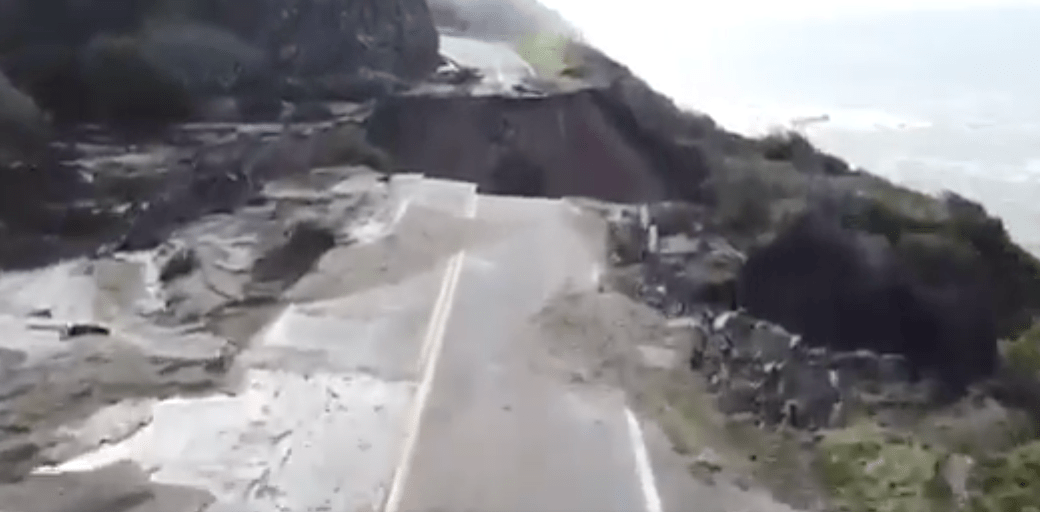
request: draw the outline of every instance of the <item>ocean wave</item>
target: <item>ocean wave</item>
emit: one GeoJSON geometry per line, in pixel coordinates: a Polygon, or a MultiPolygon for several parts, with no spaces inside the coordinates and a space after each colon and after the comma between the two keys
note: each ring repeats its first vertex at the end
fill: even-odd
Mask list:
{"type": "Polygon", "coordinates": [[[780,131],[792,131],[805,132],[817,127],[853,131],[896,130],[911,130],[929,128],[933,124],[925,120],[894,114],[880,110],[856,108],[836,108],[790,105],[740,104],[718,102],[701,105],[700,110],[711,116],[726,129],[750,136],[759,136],[780,131]]]}

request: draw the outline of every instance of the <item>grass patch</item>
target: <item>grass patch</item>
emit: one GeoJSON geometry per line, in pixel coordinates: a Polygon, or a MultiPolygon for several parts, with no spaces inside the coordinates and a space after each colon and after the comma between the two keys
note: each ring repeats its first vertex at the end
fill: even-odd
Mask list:
{"type": "Polygon", "coordinates": [[[1040,377],[1040,323],[1036,323],[1015,340],[1003,342],[1002,355],[1010,368],[1025,375],[1036,376],[1040,377]]]}
{"type": "Polygon", "coordinates": [[[531,65],[537,75],[544,78],[551,78],[561,76],[580,76],[580,63],[572,50],[572,41],[567,36],[549,33],[538,33],[526,37],[517,42],[515,50],[520,56],[531,65]]]}
{"type": "Polygon", "coordinates": [[[979,460],[971,475],[971,482],[977,491],[969,501],[967,512],[1040,512],[1040,441],[1035,441],[1018,447],[1002,456],[990,457],[979,460]]]}
{"type": "Polygon", "coordinates": [[[941,468],[948,455],[945,451],[912,439],[889,435],[874,425],[864,424],[828,433],[820,443],[817,464],[819,475],[839,510],[851,512],[948,512],[955,509],[952,494],[941,475],[941,468]]]}

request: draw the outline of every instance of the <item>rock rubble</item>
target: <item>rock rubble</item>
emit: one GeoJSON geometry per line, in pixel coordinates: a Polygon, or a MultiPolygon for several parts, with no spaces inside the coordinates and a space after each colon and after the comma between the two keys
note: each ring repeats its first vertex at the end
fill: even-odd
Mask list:
{"type": "MultiPolygon", "coordinates": [[[[857,342],[822,342],[753,315],[746,307],[748,283],[771,279],[769,273],[782,273],[791,262],[761,262],[762,255],[799,230],[797,223],[748,255],[735,248],[713,220],[712,211],[702,206],[679,203],[660,203],[634,207],[613,208],[609,214],[609,251],[616,269],[613,285],[685,325],[694,347],[689,365],[703,376],[720,409],[728,415],[747,416],[759,424],[772,427],[782,424],[805,429],[840,428],[861,417],[902,410],[927,410],[961,394],[960,381],[948,382],[943,363],[960,377],[971,376],[957,364],[956,350],[995,350],[995,334],[975,341],[981,348],[956,344],[964,342],[957,336],[936,339],[943,344],[941,361],[916,359],[912,337],[901,344],[890,337],[864,338],[857,342]],[[748,271],[748,265],[755,265],[753,274],[748,271]]],[[[832,233],[806,245],[804,258],[816,258],[813,268],[858,256],[826,256],[829,249],[842,235],[832,233]]],[[[830,277],[832,289],[857,291],[857,275],[847,272],[830,277]]],[[[823,310],[817,315],[804,308],[798,320],[807,324],[834,322],[833,316],[823,310]]],[[[776,288],[776,304],[788,303],[803,292],[793,289],[776,288]]],[[[991,375],[983,366],[984,358],[969,356],[976,366],[975,383],[991,375]]],[[[941,323],[948,309],[923,310],[924,320],[941,323]]],[[[901,335],[905,320],[897,316],[895,336],[901,335]]]]}

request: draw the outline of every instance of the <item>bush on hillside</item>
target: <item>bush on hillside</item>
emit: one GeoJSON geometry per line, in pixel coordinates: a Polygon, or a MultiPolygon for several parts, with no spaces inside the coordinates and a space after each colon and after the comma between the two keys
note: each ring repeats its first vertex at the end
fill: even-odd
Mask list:
{"type": "Polygon", "coordinates": [[[828,433],[820,443],[817,467],[821,476],[839,510],[851,512],[947,512],[954,510],[951,492],[941,477],[942,465],[948,454],[907,437],[888,435],[881,430],[870,426],[861,426],[828,433]]]}
{"type": "Polygon", "coordinates": [[[804,172],[834,176],[852,174],[852,170],[846,162],[835,156],[819,152],[804,135],[796,131],[780,129],[776,130],[757,141],[758,149],[767,160],[791,162],[797,168],[804,172]]]}
{"type": "Polygon", "coordinates": [[[1040,377],[1040,323],[1037,323],[1016,339],[1004,344],[1003,356],[1009,369],[1025,376],[1040,377]]]}
{"type": "Polygon", "coordinates": [[[767,184],[753,176],[746,175],[732,178],[728,177],[719,179],[714,182],[714,192],[716,204],[715,215],[720,228],[742,235],[754,235],[771,225],[772,218],[770,206],[772,198],[767,184]]]}
{"type": "Polygon", "coordinates": [[[1016,448],[1007,453],[985,457],[979,460],[971,475],[971,483],[976,491],[970,500],[965,512],[1040,512],[1040,441],[1035,441],[1016,448]]]}

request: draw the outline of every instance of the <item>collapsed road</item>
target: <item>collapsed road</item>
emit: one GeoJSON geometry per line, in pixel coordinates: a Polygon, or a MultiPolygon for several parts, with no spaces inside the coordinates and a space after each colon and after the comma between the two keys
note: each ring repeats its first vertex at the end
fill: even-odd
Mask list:
{"type": "MultiPolygon", "coordinates": [[[[847,428],[860,406],[888,424],[917,419],[937,406],[924,382],[906,377],[907,362],[952,369],[959,391],[992,372],[981,364],[969,376],[948,361],[997,360],[993,331],[1016,336],[1040,309],[1040,272],[993,218],[968,200],[919,196],[849,167],[794,136],[751,140],[719,129],[705,116],[683,112],[601,53],[575,43],[551,80],[538,74],[509,44],[466,37],[464,29],[437,39],[422,0],[393,0],[398,9],[370,9],[380,2],[303,3],[289,16],[243,17],[236,4],[216,3],[201,25],[96,42],[85,51],[135,65],[113,71],[144,72],[150,58],[202,83],[152,113],[171,123],[152,138],[113,137],[107,124],[178,89],[161,71],[125,105],[114,89],[91,90],[99,110],[79,110],[58,93],[82,80],[65,68],[34,75],[37,46],[0,65],[46,109],[103,125],[77,126],[53,146],[61,165],[41,173],[17,160],[3,177],[18,186],[4,190],[0,287],[0,512],[532,511],[767,512],[825,509],[813,465],[822,430],[847,428]],[[846,347],[823,335],[799,337],[780,326],[819,331],[834,322],[812,308],[828,301],[850,319],[927,328],[928,350],[958,357],[914,359],[913,339],[879,350],[875,339],[853,340],[846,347]],[[801,296],[795,319],[782,314],[791,290],[755,292],[756,273],[824,283],[801,296]],[[810,209],[816,193],[850,206],[792,236],[786,220],[810,209]],[[857,308],[890,291],[918,308],[897,319],[886,309],[865,316],[857,308]],[[960,299],[969,288],[950,276],[988,279],[997,312],[960,299]],[[279,61],[274,83],[237,82],[242,59],[262,72],[266,55],[279,61]],[[804,271],[802,253],[823,254],[835,268],[854,269],[833,279],[804,271]],[[300,52],[284,51],[296,23],[315,33],[300,52]],[[786,234],[795,257],[757,250],[786,234]],[[187,60],[200,46],[211,46],[218,63],[187,60]],[[325,62],[324,44],[345,42],[347,50],[325,62]],[[750,304],[773,324],[739,309],[750,304]]],[[[989,418],[1006,431],[1021,415],[988,397],[972,397],[965,416],[989,418]]],[[[1002,440],[1005,436],[971,430],[971,439],[1002,440]]],[[[38,113],[20,92],[19,114],[38,113]]],[[[97,80],[113,69],[78,69],[97,80]]]]}
{"type": "MultiPolygon", "coordinates": [[[[131,510],[190,510],[213,499],[206,510],[376,510],[399,511],[466,510],[526,511],[583,510],[683,510],[685,499],[701,485],[688,478],[665,494],[659,491],[655,472],[676,470],[651,459],[640,421],[628,406],[622,390],[574,381],[569,375],[543,371],[554,339],[532,327],[530,320],[559,294],[595,291],[603,268],[603,229],[597,218],[568,201],[480,196],[470,184],[399,176],[390,182],[396,199],[388,231],[371,244],[398,244],[415,235],[415,227],[438,212],[460,219],[472,218],[486,235],[455,254],[446,254],[429,270],[339,296],[346,287],[331,282],[338,266],[359,265],[358,246],[331,251],[285,295],[295,299],[267,322],[237,359],[243,364],[242,389],[238,394],[135,401],[104,408],[64,431],[63,445],[85,446],[105,439],[99,447],[56,466],[38,468],[24,483],[0,487],[5,510],[67,510],[84,500],[113,499],[140,491],[141,482],[114,484],[105,473],[130,462],[147,472],[152,485],[197,490],[193,500],[149,489],[148,506],[131,510]],[[71,485],[76,490],[42,500],[47,490],[71,485]]],[[[98,343],[97,338],[85,337],[75,343],[98,343]]]]}
{"type": "MultiPolygon", "coordinates": [[[[318,180],[281,179],[266,184],[263,194],[273,203],[354,201],[349,214],[322,221],[353,242],[334,245],[270,304],[241,304],[219,329],[227,338],[206,335],[185,321],[253,286],[236,277],[263,248],[250,241],[269,229],[238,214],[199,221],[171,238],[182,247],[214,247],[180,282],[205,281],[184,287],[179,324],[163,328],[165,342],[157,346],[142,305],[168,303],[175,287],[156,276],[169,272],[171,258],[153,251],[64,264],[45,270],[5,276],[6,288],[22,290],[9,303],[11,328],[19,335],[4,336],[6,346],[30,331],[18,312],[47,311],[48,322],[112,325],[114,332],[54,341],[37,331],[32,342],[4,348],[30,355],[20,362],[21,376],[38,365],[53,370],[71,362],[103,358],[118,368],[128,364],[120,353],[93,354],[105,338],[132,337],[135,350],[158,367],[135,368],[115,382],[116,389],[161,385],[182,390],[171,396],[94,391],[100,397],[84,411],[58,421],[54,410],[42,420],[64,424],[50,437],[8,442],[8,454],[28,476],[22,482],[0,486],[4,512],[81,510],[84,503],[98,510],[238,510],[533,511],[679,511],[692,499],[721,511],[742,499],[772,504],[764,495],[733,489],[734,499],[691,479],[659,431],[647,432],[620,389],[575,379],[572,372],[552,370],[554,336],[531,321],[561,295],[596,292],[607,263],[605,220],[568,200],[477,195],[477,185],[399,173],[384,182],[363,171],[330,169],[310,171],[318,180]],[[224,381],[206,370],[236,351],[232,381],[224,381]],[[182,384],[209,390],[217,380],[226,392],[188,392],[182,384]],[[79,283],[82,294],[62,294],[69,278],[79,283]]],[[[529,78],[506,46],[454,39],[445,50],[465,65],[478,67],[488,85],[475,94],[498,94],[529,78]]],[[[51,400],[75,404],[76,389],[108,380],[101,374],[56,383],[51,400]]],[[[10,409],[21,420],[27,399],[16,394],[10,409]]]]}
{"type": "Polygon", "coordinates": [[[483,197],[473,206],[478,218],[519,224],[507,242],[458,256],[457,286],[448,285],[446,297],[457,297],[431,343],[449,340],[442,348],[431,348],[428,395],[420,388],[421,421],[414,453],[406,453],[397,481],[402,489],[392,487],[387,510],[660,510],[659,498],[647,462],[640,427],[628,423],[629,412],[621,395],[575,388],[531,372],[546,341],[522,338],[527,320],[544,307],[546,301],[568,284],[575,293],[595,289],[600,265],[594,247],[583,247],[581,234],[567,227],[575,220],[562,202],[483,197]]]}

